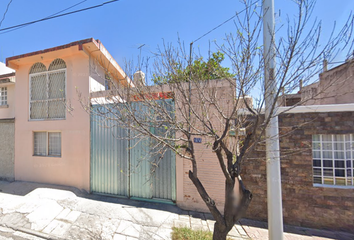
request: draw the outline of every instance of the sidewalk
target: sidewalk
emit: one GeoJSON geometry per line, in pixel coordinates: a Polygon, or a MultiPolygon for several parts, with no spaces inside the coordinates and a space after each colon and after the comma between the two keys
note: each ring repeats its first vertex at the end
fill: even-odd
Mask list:
{"type": "MultiPolygon", "coordinates": [[[[210,214],[182,210],[176,206],[172,205],[144,202],[127,199],[87,194],[74,188],[25,182],[6,182],[0,181],[0,240],[17,239],[21,240],[28,239],[38,240],[43,239],[112,239],[116,240],[149,239],[170,239],[173,226],[186,226],[195,229],[213,230],[214,222],[210,214]]],[[[267,232],[264,223],[247,220],[241,220],[242,225],[237,224],[229,233],[231,239],[267,239],[267,232]]],[[[285,234],[285,239],[354,239],[354,235],[343,233],[336,233],[300,228],[294,228],[292,232],[285,234]]]]}

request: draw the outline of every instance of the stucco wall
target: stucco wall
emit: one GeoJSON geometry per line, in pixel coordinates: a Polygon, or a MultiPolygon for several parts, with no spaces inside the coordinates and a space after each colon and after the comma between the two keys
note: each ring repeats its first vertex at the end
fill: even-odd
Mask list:
{"type": "Polygon", "coordinates": [[[105,72],[103,68],[99,65],[92,56],[89,59],[89,66],[90,82],[89,80],[90,88],[90,93],[93,92],[104,91],[105,89],[105,72]]]}
{"type": "MultiPolygon", "coordinates": [[[[99,61],[93,56],[90,56],[89,61],[89,66],[90,82],[89,80],[90,88],[90,93],[105,91],[105,86],[106,74],[108,70],[106,70],[101,66],[99,61]]],[[[118,80],[113,77],[118,77],[116,76],[110,76],[112,80],[108,81],[109,85],[113,84],[117,87],[119,85],[118,80]]],[[[114,87],[111,88],[114,89],[114,87]]]]}
{"type": "MultiPolygon", "coordinates": [[[[353,232],[354,206],[354,188],[339,188],[334,186],[326,187],[316,187],[313,185],[312,140],[312,135],[317,134],[345,134],[354,133],[354,112],[324,112],[322,113],[301,113],[280,115],[279,120],[280,137],[281,159],[281,174],[284,223],[294,225],[309,227],[330,229],[348,231],[353,232]]],[[[246,214],[248,218],[267,221],[267,204],[265,146],[260,144],[256,149],[251,157],[243,166],[243,178],[246,186],[253,194],[253,199],[246,214]]]]}
{"type": "Polygon", "coordinates": [[[10,180],[10,181],[14,180],[14,147],[15,141],[14,120],[0,120],[0,179],[10,180]]]}
{"type": "Polygon", "coordinates": [[[11,83],[7,84],[1,84],[0,87],[6,87],[7,89],[7,106],[0,106],[0,119],[10,119],[15,117],[15,84],[11,83]]]}
{"type": "Polygon", "coordinates": [[[319,96],[321,104],[331,104],[350,103],[354,103],[354,61],[349,62],[335,68],[320,74],[320,82],[318,91],[320,92],[320,96],[319,96]]]}
{"type": "MultiPolygon", "coordinates": [[[[90,115],[83,110],[78,99],[77,91],[81,93],[84,100],[89,98],[89,63],[87,55],[80,53],[63,56],[55,56],[63,59],[67,64],[66,98],[72,110],[66,113],[66,120],[38,120],[40,121],[29,120],[29,70],[34,62],[22,65],[16,70],[16,120],[15,125],[16,131],[15,136],[16,140],[15,145],[15,180],[21,180],[72,186],[89,191],[90,185],[90,115]],[[33,156],[33,131],[60,131],[62,148],[61,151],[61,157],[51,157],[33,156]]],[[[38,61],[44,63],[47,68],[53,59],[42,59],[38,55],[38,61]]]]}
{"type": "Polygon", "coordinates": [[[354,103],[354,59],[345,63],[334,68],[324,72],[319,75],[320,79],[319,81],[304,87],[301,90],[301,97],[303,102],[302,105],[318,105],[337,104],[354,103]]]}

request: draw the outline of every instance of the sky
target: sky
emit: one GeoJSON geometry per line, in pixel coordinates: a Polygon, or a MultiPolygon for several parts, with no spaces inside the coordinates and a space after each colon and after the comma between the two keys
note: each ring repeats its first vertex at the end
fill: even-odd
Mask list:
{"type": "MultiPolygon", "coordinates": [[[[119,64],[123,67],[125,59],[137,61],[140,51],[138,47],[145,44],[141,49],[141,56],[145,58],[151,55],[164,42],[176,44],[179,36],[187,47],[193,41],[231,17],[237,12],[244,8],[239,0],[221,0],[217,1],[203,0],[180,0],[176,1],[166,0],[121,0],[95,9],[34,24],[11,32],[1,31],[4,28],[46,17],[73,5],[77,3],[84,2],[67,11],[75,10],[103,3],[107,0],[13,0],[0,28],[0,61],[4,62],[7,57],[31,52],[61,45],[75,41],[92,37],[101,40],[103,44],[119,64]]],[[[335,21],[340,25],[345,21],[350,12],[354,10],[354,0],[318,0],[313,16],[323,21],[323,31],[328,33],[335,21]]],[[[196,42],[194,46],[194,51],[199,51],[206,56],[210,43],[211,51],[215,50],[213,40],[221,44],[226,35],[235,30],[233,23],[230,21],[196,42]]],[[[292,19],[295,15],[293,0],[275,0],[276,25],[284,23],[287,15],[292,19]]],[[[0,17],[1,19],[10,0],[0,0],[0,17]]],[[[345,57],[340,55],[336,58],[340,61],[345,57]]]]}

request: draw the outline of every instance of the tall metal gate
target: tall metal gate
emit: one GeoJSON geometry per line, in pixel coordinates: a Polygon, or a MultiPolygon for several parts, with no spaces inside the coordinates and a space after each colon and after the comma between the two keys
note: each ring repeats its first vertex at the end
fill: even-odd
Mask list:
{"type": "MultiPolygon", "coordinates": [[[[114,120],[107,120],[107,115],[103,117],[91,113],[91,191],[98,193],[135,198],[166,200],[170,200],[175,201],[176,197],[175,155],[171,150],[167,149],[162,155],[158,156],[152,153],[151,145],[152,139],[148,138],[141,140],[134,138],[134,132],[117,126],[114,120]],[[160,162],[157,166],[155,162],[160,162]],[[155,160],[159,157],[159,161],[155,160]]],[[[95,104],[93,111],[107,112],[106,108],[95,104]]],[[[138,107],[140,103],[134,102],[135,106],[138,107]]]]}

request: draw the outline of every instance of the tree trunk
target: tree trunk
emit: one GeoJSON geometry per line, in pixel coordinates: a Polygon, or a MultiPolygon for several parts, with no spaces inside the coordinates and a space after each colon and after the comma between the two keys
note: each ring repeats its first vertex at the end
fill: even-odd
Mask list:
{"type": "Polygon", "coordinates": [[[222,226],[216,222],[214,225],[213,238],[213,240],[226,240],[227,236],[227,235],[229,231],[227,231],[226,227],[222,226]]]}

